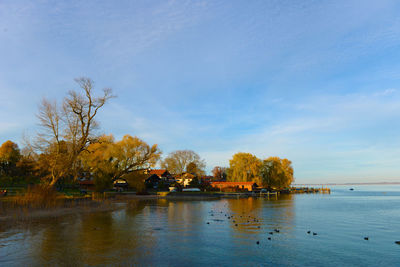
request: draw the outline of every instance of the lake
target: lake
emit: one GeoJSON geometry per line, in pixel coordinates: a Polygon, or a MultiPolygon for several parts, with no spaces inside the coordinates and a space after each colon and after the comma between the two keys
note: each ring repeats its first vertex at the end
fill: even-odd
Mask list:
{"type": "Polygon", "coordinates": [[[331,187],[331,194],[309,194],[283,195],[276,199],[251,198],[211,200],[135,200],[116,203],[122,208],[115,211],[80,214],[37,220],[27,224],[20,224],[10,227],[0,226],[0,266],[102,266],[106,265],[127,266],[325,266],[400,266],[400,245],[393,243],[400,239],[400,185],[369,185],[367,186],[352,186],[354,191],[349,190],[350,186],[341,186],[331,187]]]}

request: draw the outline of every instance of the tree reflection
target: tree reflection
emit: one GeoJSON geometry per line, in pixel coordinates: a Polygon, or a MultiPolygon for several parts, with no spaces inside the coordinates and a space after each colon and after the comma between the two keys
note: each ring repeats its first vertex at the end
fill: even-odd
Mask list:
{"type": "Polygon", "coordinates": [[[114,211],[87,213],[67,219],[65,218],[54,219],[38,226],[42,229],[39,236],[33,239],[38,245],[31,245],[32,250],[30,253],[36,261],[34,265],[63,265],[67,266],[94,265],[109,265],[125,263],[129,265],[146,261],[145,257],[148,257],[152,252],[155,245],[155,238],[146,228],[145,222],[142,217],[138,217],[149,203],[142,201],[135,201],[131,202],[127,202],[125,209],[114,211]]]}
{"type": "Polygon", "coordinates": [[[35,256],[34,259],[38,261],[38,265],[67,265],[79,263],[83,253],[76,247],[77,236],[79,232],[76,218],[74,217],[65,218],[47,219],[45,223],[45,227],[43,227],[43,220],[39,226],[43,229],[40,236],[40,240],[36,240],[37,237],[31,241],[37,244],[32,246],[32,251],[35,256]],[[66,248],[68,248],[68,253],[66,253],[66,248]]]}
{"type": "Polygon", "coordinates": [[[227,206],[230,217],[231,217],[230,222],[231,228],[236,231],[246,233],[255,232],[259,232],[266,229],[291,228],[293,227],[294,212],[294,200],[293,195],[282,195],[277,199],[253,198],[230,199],[227,206]]]}

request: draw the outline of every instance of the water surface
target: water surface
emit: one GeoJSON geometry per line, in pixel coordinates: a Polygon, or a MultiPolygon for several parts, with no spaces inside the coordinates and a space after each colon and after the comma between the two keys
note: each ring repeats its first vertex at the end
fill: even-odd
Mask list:
{"type": "Polygon", "coordinates": [[[212,200],[208,201],[166,200],[167,199],[120,202],[122,209],[110,212],[99,212],[39,220],[31,223],[9,227],[0,227],[0,266],[52,266],[56,265],[67,266],[125,265],[144,266],[341,266],[400,266],[400,246],[393,242],[400,239],[400,185],[387,185],[383,186],[354,186],[355,191],[349,191],[350,186],[334,187],[331,194],[309,194],[281,196],[278,200],[257,198],[212,200]],[[278,228],[279,234],[273,231],[278,228]],[[368,241],[363,237],[369,237],[368,241]]]}

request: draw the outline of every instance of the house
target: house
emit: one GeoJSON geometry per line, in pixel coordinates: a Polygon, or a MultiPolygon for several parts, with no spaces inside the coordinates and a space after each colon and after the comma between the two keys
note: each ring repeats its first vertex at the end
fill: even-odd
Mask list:
{"type": "Polygon", "coordinates": [[[188,173],[184,173],[182,174],[178,176],[177,175],[176,182],[177,182],[185,187],[189,185],[189,183],[196,177],[192,174],[188,173]]]}
{"type": "Polygon", "coordinates": [[[149,178],[154,175],[161,179],[162,180],[166,182],[167,182],[171,183],[175,181],[174,177],[167,171],[169,170],[163,169],[156,169],[152,170],[148,170],[144,173],[149,175],[149,178]]]}
{"type": "Polygon", "coordinates": [[[153,188],[157,188],[159,183],[163,180],[158,176],[159,175],[153,174],[151,175],[146,179],[145,180],[145,184],[149,187],[153,188]]]}
{"type": "Polygon", "coordinates": [[[122,191],[127,189],[129,185],[128,184],[126,180],[121,178],[120,178],[113,180],[113,188],[117,190],[118,191],[122,191]]]}
{"type": "Polygon", "coordinates": [[[252,191],[258,187],[256,183],[254,182],[213,182],[212,181],[211,186],[215,188],[219,188],[222,191],[228,189],[234,190],[237,191],[252,191]]]}

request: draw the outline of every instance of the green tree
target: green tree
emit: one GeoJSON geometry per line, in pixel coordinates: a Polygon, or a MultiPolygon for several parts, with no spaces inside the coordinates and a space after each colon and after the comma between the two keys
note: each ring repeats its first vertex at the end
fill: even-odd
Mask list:
{"type": "Polygon", "coordinates": [[[271,157],[264,160],[261,167],[260,171],[262,179],[262,183],[264,187],[275,189],[281,189],[288,188],[294,180],[293,173],[293,169],[291,161],[287,159],[281,159],[278,157],[271,157]]]}
{"type": "Polygon", "coordinates": [[[234,182],[253,182],[260,183],[261,181],[260,172],[261,160],[249,153],[238,152],[240,153],[236,153],[230,161],[230,166],[228,170],[228,175],[227,180],[234,182]]]}

